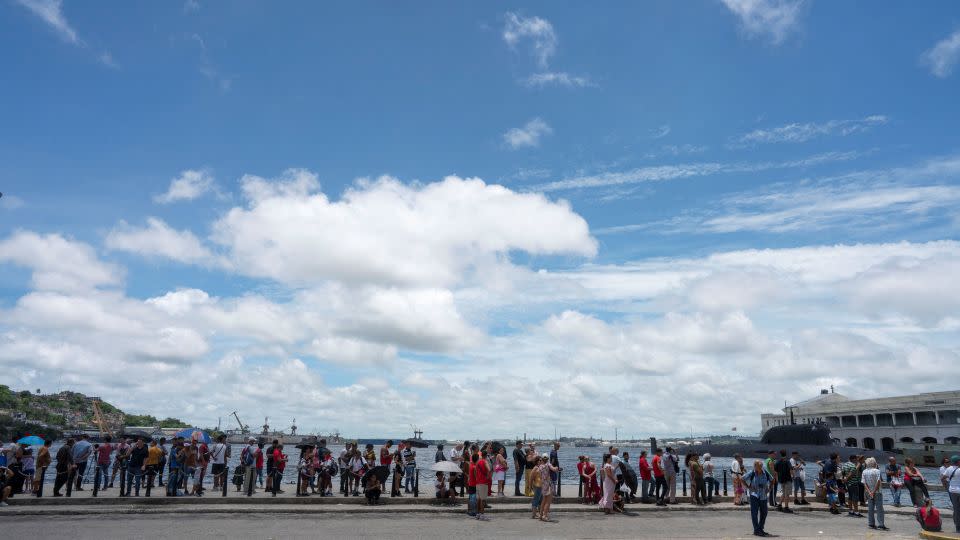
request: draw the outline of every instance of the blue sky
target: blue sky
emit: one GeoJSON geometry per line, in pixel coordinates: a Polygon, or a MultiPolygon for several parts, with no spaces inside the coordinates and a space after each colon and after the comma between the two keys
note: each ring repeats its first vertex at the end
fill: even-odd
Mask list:
{"type": "Polygon", "coordinates": [[[149,409],[206,422],[239,407],[249,416],[297,416],[305,426],[334,427],[357,435],[402,434],[412,421],[441,437],[473,434],[453,411],[437,411],[440,395],[493,396],[529,405],[528,419],[473,426],[500,437],[555,428],[586,433],[629,423],[636,433],[666,434],[729,424],[757,429],[759,413],[804,398],[831,382],[855,397],[945,389],[937,371],[959,359],[960,298],[948,291],[960,257],[958,235],[960,7],[952,2],[896,3],[736,0],[683,3],[397,3],[101,2],[14,0],[0,4],[0,46],[4,68],[0,101],[0,280],[2,383],[20,387],[49,386],[52,379],[110,397],[133,410],[149,409]],[[195,399],[171,406],[165,392],[98,373],[140,371],[156,381],[196,374],[195,399]],[[706,403],[729,401],[746,377],[765,376],[771,364],[792,373],[771,380],[774,390],[707,413],[706,403]],[[334,404],[374,395],[395,411],[377,420],[330,414],[334,404]],[[256,397],[293,379],[311,390],[303,403],[265,405],[256,397]],[[674,428],[651,411],[665,380],[679,387],[661,390],[684,401],[674,428]],[[917,384],[893,384],[879,373],[906,365],[918,368],[917,384]],[[639,410],[616,414],[621,392],[636,393],[639,410]],[[223,372],[256,372],[262,388],[223,372]]]}

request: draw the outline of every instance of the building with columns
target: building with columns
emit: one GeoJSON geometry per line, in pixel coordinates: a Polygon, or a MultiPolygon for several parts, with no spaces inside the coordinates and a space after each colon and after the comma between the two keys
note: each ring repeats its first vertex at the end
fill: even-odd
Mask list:
{"type": "Polygon", "coordinates": [[[763,433],[772,426],[791,424],[791,412],[796,423],[824,423],[830,427],[832,437],[839,445],[889,451],[896,447],[898,442],[919,442],[953,444],[960,444],[960,391],[937,392],[903,396],[853,400],[832,391],[822,391],[817,397],[785,407],[782,414],[760,414],[763,433]]]}

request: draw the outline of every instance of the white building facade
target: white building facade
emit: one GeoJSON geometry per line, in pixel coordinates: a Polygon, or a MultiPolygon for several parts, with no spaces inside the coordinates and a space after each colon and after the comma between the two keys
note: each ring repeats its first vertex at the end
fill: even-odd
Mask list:
{"type": "Polygon", "coordinates": [[[937,392],[895,397],[853,400],[831,391],[822,390],[820,396],[783,408],[783,414],[761,414],[761,423],[763,432],[774,426],[789,424],[791,410],[796,423],[824,423],[830,427],[832,436],[840,445],[889,451],[896,447],[898,442],[916,442],[960,444],[960,391],[937,392]]]}

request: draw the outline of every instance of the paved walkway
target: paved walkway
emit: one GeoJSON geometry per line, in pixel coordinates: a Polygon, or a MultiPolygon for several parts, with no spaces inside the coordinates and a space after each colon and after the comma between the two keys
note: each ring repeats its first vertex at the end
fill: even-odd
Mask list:
{"type": "MultiPolygon", "coordinates": [[[[637,512],[630,516],[556,512],[552,524],[535,521],[523,514],[492,513],[487,521],[478,521],[462,515],[426,512],[422,509],[408,513],[385,512],[366,515],[347,515],[335,512],[282,515],[249,514],[246,508],[236,507],[233,512],[216,515],[188,512],[175,514],[110,516],[101,514],[84,516],[5,516],[1,518],[5,538],[50,538],[67,536],[81,539],[110,537],[156,539],[193,538],[397,538],[447,539],[454,538],[482,538],[515,539],[559,538],[621,539],[644,538],[753,538],[748,512],[687,511],[672,508],[665,512],[637,512]]],[[[772,512],[768,519],[766,530],[783,538],[816,538],[869,539],[917,538],[919,529],[914,520],[907,516],[889,516],[886,524],[892,531],[881,532],[868,529],[864,519],[834,516],[824,512],[803,512],[791,515],[772,512]]],[[[296,510],[303,513],[304,507],[297,505],[296,510]]]]}

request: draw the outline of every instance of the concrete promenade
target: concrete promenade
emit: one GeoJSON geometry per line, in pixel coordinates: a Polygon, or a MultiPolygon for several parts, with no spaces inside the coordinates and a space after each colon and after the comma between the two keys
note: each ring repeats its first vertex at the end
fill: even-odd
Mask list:
{"type": "MultiPolygon", "coordinates": [[[[301,513],[305,507],[296,506],[298,513],[286,515],[253,513],[239,506],[230,513],[212,515],[207,513],[149,514],[116,516],[99,513],[82,516],[25,516],[7,515],[0,517],[4,536],[11,538],[141,538],[145,539],[216,538],[244,539],[249,538],[393,538],[432,539],[473,538],[522,539],[553,538],[627,539],[640,538],[674,539],[753,538],[748,512],[691,511],[679,508],[656,512],[635,512],[630,515],[604,516],[598,512],[582,513],[557,512],[551,524],[536,521],[521,513],[492,513],[486,521],[471,519],[462,514],[434,513],[423,510],[406,513],[383,512],[360,515],[341,513],[301,513]]],[[[885,524],[892,530],[884,532],[867,529],[864,518],[833,516],[825,512],[800,512],[794,515],[772,512],[768,518],[766,530],[781,538],[812,538],[865,539],[918,538],[919,527],[910,516],[889,515],[885,524]]]]}

